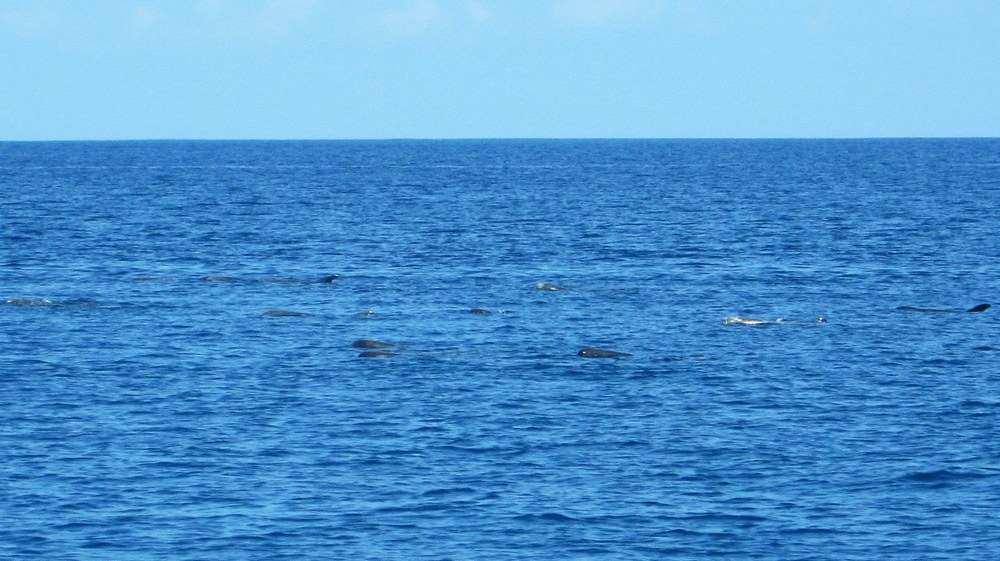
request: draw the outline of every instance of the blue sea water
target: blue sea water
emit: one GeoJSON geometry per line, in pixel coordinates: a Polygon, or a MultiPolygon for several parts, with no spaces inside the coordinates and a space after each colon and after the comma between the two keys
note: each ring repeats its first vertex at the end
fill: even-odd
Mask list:
{"type": "Polygon", "coordinates": [[[0,558],[62,560],[493,559],[992,559],[1000,550],[1000,307],[981,313],[920,313],[895,310],[902,305],[962,310],[1000,295],[1000,140],[996,139],[903,140],[159,142],[0,143],[0,558]],[[356,339],[392,341],[396,357],[360,358],[356,339]],[[586,345],[630,353],[622,359],[588,359],[576,355],[586,345]],[[732,314],[786,322],[756,326],[722,324],[732,314]],[[537,283],[556,283],[567,290],[539,291],[537,283]],[[268,316],[269,309],[301,312],[301,316],[268,316]]]}

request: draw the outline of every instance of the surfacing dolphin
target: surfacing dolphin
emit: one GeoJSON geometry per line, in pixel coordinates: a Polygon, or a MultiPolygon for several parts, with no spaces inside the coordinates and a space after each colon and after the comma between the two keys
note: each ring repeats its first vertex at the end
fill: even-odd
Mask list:
{"type": "Polygon", "coordinates": [[[350,345],[355,348],[374,349],[383,349],[396,347],[396,344],[387,342],[365,339],[357,339],[350,345]]]}
{"type": "Polygon", "coordinates": [[[309,315],[308,313],[286,310],[275,309],[266,311],[263,315],[269,317],[305,317],[309,315]]]}
{"type": "MultiPolygon", "coordinates": [[[[304,284],[308,283],[331,284],[341,277],[337,274],[329,274],[314,280],[305,280],[293,278],[266,278],[249,281],[267,284],[304,284]]],[[[202,277],[202,280],[209,282],[222,283],[233,283],[242,282],[243,279],[236,277],[220,275],[210,275],[202,277]]],[[[153,280],[163,280],[153,277],[141,277],[132,280],[139,281],[149,282],[153,280]]]]}
{"type": "Polygon", "coordinates": [[[13,306],[52,306],[56,305],[53,301],[43,298],[9,298],[5,300],[5,304],[13,306]]]}
{"type": "Polygon", "coordinates": [[[987,303],[983,303],[966,310],[952,309],[945,309],[927,308],[911,306],[906,305],[897,307],[896,310],[901,311],[905,311],[929,313],[953,313],[972,312],[972,313],[985,311],[991,307],[991,304],[987,303]]]}
{"type": "Polygon", "coordinates": [[[577,354],[582,357],[591,358],[623,358],[632,357],[632,354],[605,349],[590,347],[583,347],[577,354]]]}

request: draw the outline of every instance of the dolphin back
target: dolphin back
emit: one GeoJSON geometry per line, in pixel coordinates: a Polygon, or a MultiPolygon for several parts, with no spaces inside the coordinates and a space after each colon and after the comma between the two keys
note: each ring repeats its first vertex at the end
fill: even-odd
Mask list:
{"type": "Polygon", "coordinates": [[[605,349],[590,347],[584,347],[578,352],[578,356],[589,358],[625,358],[634,356],[628,353],[605,349]]]}

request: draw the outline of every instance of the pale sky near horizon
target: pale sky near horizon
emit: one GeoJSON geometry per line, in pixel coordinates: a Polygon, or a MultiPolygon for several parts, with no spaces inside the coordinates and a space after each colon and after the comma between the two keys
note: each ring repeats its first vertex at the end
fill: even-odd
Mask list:
{"type": "Polygon", "coordinates": [[[152,139],[581,138],[957,137],[1000,136],[1000,0],[209,0],[0,0],[0,140],[152,139]]]}

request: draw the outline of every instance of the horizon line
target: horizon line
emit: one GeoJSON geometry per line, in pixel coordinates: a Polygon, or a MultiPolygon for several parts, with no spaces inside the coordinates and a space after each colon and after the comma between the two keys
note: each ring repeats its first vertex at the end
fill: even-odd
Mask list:
{"type": "Polygon", "coordinates": [[[107,138],[27,139],[0,139],[0,143],[34,143],[85,142],[102,143],[125,142],[395,142],[416,141],[437,142],[460,141],[726,141],[809,140],[981,140],[1000,139],[1000,136],[786,136],[770,136],[666,137],[617,136],[599,137],[546,136],[474,137],[411,137],[401,136],[397,137],[314,138],[268,138],[264,137],[256,138],[193,137],[107,138]]]}

